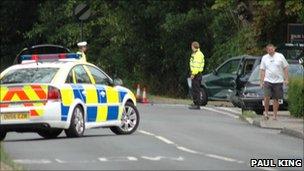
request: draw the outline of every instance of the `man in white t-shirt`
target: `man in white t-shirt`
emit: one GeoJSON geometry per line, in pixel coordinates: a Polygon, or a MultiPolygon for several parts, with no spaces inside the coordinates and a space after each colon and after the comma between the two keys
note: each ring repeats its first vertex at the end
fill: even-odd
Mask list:
{"type": "Polygon", "coordinates": [[[288,64],[285,58],[281,53],[275,52],[275,48],[273,44],[268,44],[266,47],[267,54],[263,56],[260,67],[260,86],[263,87],[264,91],[264,102],[265,111],[264,116],[267,120],[268,118],[269,104],[270,98],[271,96],[274,101],[273,105],[274,119],[275,121],[277,118],[277,114],[279,106],[279,102],[278,100],[283,98],[283,82],[286,86],[288,83],[288,64]]]}

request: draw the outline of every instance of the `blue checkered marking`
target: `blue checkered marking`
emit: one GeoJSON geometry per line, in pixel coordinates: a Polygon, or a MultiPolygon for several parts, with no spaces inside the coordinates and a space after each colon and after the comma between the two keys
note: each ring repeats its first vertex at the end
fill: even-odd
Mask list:
{"type": "Polygon", "coordinates": [[[128,92],[121,92],[123,91],[119,92],[119,102],[122,102],[124,98],[127,93],[128,92]]]}
{"type": "Polygon", "coordinates": [[[96,87],[98,95],[98,103],[107,103],[107,97],[105,87],[106,86],[96,85],[96,87]],[[100,95],[103,90],[105,94],[105,96],[103,97],[100,95]]]}
{"type": "Polygon", "coordinates": [[[97,113],[97,107],[93,107],[89,106],[87,108],[87,121],[90,122],[95,122],[96,121],[97,113]]]}
{"type": "Polygon", "coordinates": [[[67,121],[68,114],[69,110],[70,107],[68,106],[64,106],[61,102],[61,120],[63,121],[67,121]]]}
{"type": "Polygon", "coordinates": [[[76,98],[80,99],[84,102],[86,102],[86,97],[81,93],[85,90],[84,89],[81,85],[73,84],[71,84],[74,94],[74,98],[76,99],[76,98]]]}
{"type": "Polygon", "coordinates": [[[118,112],[119,110],[118,106],[108,106],[108,111],[107,120],[117,120],[118,116],[118,112]]]}
{"type": "MultiPolygon", "coordinates": [[[[77,98],[83,101],[84,103],[86,99],[84,95],[83,96],[81,92],[85,90],[84,89],[81,85],[73,84],[71,84],[72,89],[73,89],[74,96],[75,100],[77,98]]],[[[68,114],[70,107],[68,106],[64,106],[61,102],[61,120],[63,121],[67,121],[68,114]]]]}

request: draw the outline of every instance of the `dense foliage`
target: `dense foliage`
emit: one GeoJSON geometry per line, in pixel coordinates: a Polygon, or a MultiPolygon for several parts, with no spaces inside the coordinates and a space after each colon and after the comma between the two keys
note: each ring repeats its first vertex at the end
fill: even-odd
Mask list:
{"type": "Polygon", "coordinates": [[[304,115],[304,98],[303,100],[304,94],[304,82],[303,78],[292,78],[290,82],[288,92],[288,105],[289,103],[288,110],[290,111],[291,115],[298,117],[303,117],[304,115]]]}
{"type": "Polygon", "coordinates": [[[108,0],[103,1],[61,0],[49,0],[45,1],[39,0],[1,0],[1,14],[4,18],[0,21],[1,33],[1,69],[11,65],[15,56],[23,47],[37,44],[48,43],[64,45],[74,50],[78,49],[75,44],[80,40],[80,24],[73,15],[73,10],[76,5],[82,2],[89,3],[93,15],[84,24],[84,39],[89,43],[88,60],[102,68],[113,76],[122,78],[128,87],[136,83],[145,84],[149,90],[156,94],[175,96],[184,96],[187,91],[186,79],[189,74],[188,62],[190,55],[190,43],[195,40],[201,43],[201,49],[205,55],[206,64],[204,73],[211,71],[221,62],[230,57],[244,54],[261,55],[265,44],[271,42],[275,44],[284,43],[286,36],[287,23],[304,22],[304,7],[301,0],[288,1],[280,0],[267,0],[261,1],[241,0],[237,1],[231,0],[200,0],[192,1],[178,0],[162,1],[150,0],[144,1],[132,0],[128,1],[108,0]]]}

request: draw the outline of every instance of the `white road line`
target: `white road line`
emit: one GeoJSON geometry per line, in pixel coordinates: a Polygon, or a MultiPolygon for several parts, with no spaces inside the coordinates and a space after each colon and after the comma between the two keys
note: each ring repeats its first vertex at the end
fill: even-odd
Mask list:
{"type": "Polygon", "coordinates": [[[193,150],[180,146],[176,146],[177,148],[178,149],[182,151],[194,154],[199,154],[199,152],[193,150]]]}
{"type": "Polygon", "coordinates": [[[184,161],[184,158],[180,156],[177,158],[170,158],[173,160],[180,161],[184,161]]]}
{"type": "Polygon", "coordinates": [[[131,161],[137,161],[139,160],[135,157],[129,156],[126,158],[131,161]]]}
{"type": "MultiPolygon", "coordinates": [[[[181,151],[193,154],[204,155],[204,156],[216,159],[232,162],[240,163],[244,163],[244,161],[242,161],[235,159],[227,157],[214,154],[206,154],[181,146],[178,145],[172,141],[164,137],[156,135],[156,134],[151,133],[147,131],[141,130],[138,131],[143,134],[151,136],[160,140],[168,144],[173,145],[179,150],[181,150],[181,151]]],[[[160,160],[162,156],[152,157],[142,156],[143,159],[151,160],[156,161],[156,160],[160,160]]]]}
{"type": "Polygon", "coordinates": [[[204,107],[203,109],[204,109],[218,113],[229,116],[230,117],[237,119],[239,117],[233,114],[218,110],[208,107],[204,107]]]}
{"type": "Polygon", "coordinates": [[[139,130],[138,132],[148,135],[152,136],[156,136],[154,134],[143,130],[139,130]]]}
{"type": "Polygon", "coordinates": [[[17,159],[13,160],[15,163],[24,164],[47,164],[52,163],[52,161],[45,159],[17,159]]]}
{"type": "Polygon", "coordinates": [[[154,161],[158,161],[162,159],[164,157],[160,156],[152,157],[145,156],[141,156],[141,158],[148,160],[154,161]]]}
{"type": "Polygon", "coordinates": [[[222,160],[232,162],[236,162],[237,160],[230,158],[226,157],[213,154],[206,154],[207,157],[209,157],[222,160]]]}
{"type": "Polygon", "coordinates": [[[176,157],[171,157],[159,156],[151,157],[145,156],[141,156],[142,160],[143,159],[154,161],[159,161],[163,159],[165,159],[175,161],[184,161],[184,158],[180,156],[178,158],[176,157]]]}
{"type": "Polygon", "coordinates": [[[168,144],[175,144],[175,143],[161,136],[155,136],[156,138],[168,144]]]}
{"type": "Polygon", "coordinates": [[[235,108],[221,107],[217,107],[220,109],[234,113],[239,115],[239,113],[240,115],[242,111],[240,110],[242,109],[235,108]]]}
{"type": "Polygon", "coordinates": [[[97,159],[102,162],[107,162],[109,160],[107,158],[101,157],[97,159]]]}
{"type": "Polygon", "coordinates": [[[55,161],[62,164],[67,163],[67,162],[59,159],[55,159],[55,161]]]}

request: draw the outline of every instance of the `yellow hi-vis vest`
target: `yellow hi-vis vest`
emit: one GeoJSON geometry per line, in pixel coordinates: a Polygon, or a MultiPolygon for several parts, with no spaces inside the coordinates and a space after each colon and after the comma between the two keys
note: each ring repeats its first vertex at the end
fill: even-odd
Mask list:
{"type": "Polygon", "coordinates": [[[196,52],[192,53],[190,60],[190,65],[191,75],[195,75],[198,74],[198,73],[203,71],[204,65],[204,56],[202,52],[201,52],[199,48],[196,52]]]}
{"type": "Polygon", "coordinates": [[[83,62],[86,62],[86,56],[84,52],[78,51],[77,54],[80,54],[80,59],[79,60],[83,62]]]}

